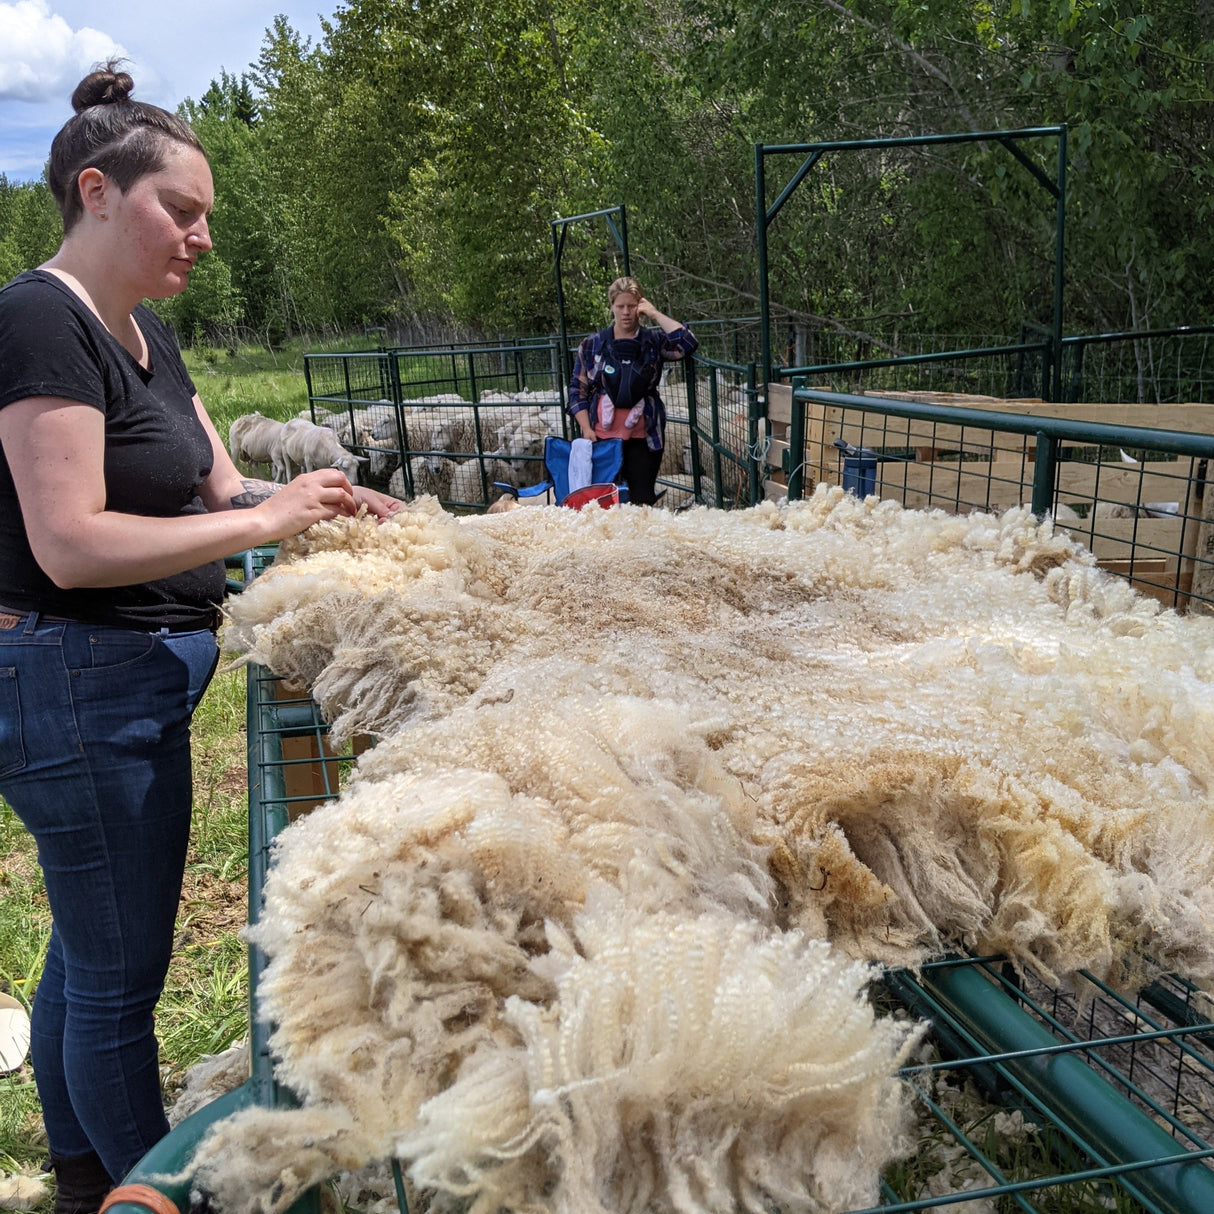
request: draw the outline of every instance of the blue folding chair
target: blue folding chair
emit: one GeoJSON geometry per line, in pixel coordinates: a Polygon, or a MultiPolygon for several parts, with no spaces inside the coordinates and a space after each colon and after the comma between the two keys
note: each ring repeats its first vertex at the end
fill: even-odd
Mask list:
{"type": "MultiPolygon", "coordinates": [[[[495,486],[520,499],[532,498],[551,491],[556,502],[562,504],[569,495],[568,466],[572,441],[548,435],[545,439],[544,466],[548,479],[535,485],[518,489],[506,483],[494,482],[495,486]]],[[[594,441],[591,454],[592,482],[596,484],[613,484],[622,467],[622,442],[618,438],[594,441]]],[[[627,501],[627,485],[620,485],[618,489],[620,502],[627,501]]]]}

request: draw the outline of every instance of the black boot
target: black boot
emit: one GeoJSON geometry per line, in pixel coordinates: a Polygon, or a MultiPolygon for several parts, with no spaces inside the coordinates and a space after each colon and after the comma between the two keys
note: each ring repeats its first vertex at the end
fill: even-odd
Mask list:
{"type": "Polygon", "coordinates": [[[59,1156],[52,1152],[49,1159],[50,1169],[55,1173],[56,1187],[53,1214],[96,1214],[109,1191],[114,1187],[114,1183],[96,1152],[90,1151],[82,1155],[72,1156],[59,1156]]]}

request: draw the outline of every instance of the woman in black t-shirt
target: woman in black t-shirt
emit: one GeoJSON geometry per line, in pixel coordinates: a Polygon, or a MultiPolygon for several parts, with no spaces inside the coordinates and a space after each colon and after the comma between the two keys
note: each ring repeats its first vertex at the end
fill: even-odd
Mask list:
{"type": "Polygon", "coordinates": [[[400,506],[391,498],[352,485],[335,468],[312,472],[282,486],[241,477],[202,406],[170,333],[141,302],[183,292],[198,257],[210,248],[211,173],[197,138],[181,119],[130,98],[132,80],[112,63],[82,80],[71,100],[76,112],[53,142],[47,176],[65,222],[62,246],[48,262],[0,290],[0,792],[37,839],[53,921],[51,944],[33,1004],[31,1053],[57,1182],[56,1212],[93,1214],[104,1196],[168,1129],[161,1098],[153,1014],[169,962],[189,828],[191,785],[188,720],[217,663],[215,630],[225,555],[296,533],[316,521],[354,513],[362,504],[382,519],[400,506]]]}

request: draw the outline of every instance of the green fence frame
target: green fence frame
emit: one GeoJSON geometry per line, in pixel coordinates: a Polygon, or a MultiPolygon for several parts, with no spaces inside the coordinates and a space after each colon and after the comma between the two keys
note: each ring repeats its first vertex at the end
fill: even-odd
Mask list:
{"type": "MultiPolygon", "coordinates": [[[[866,151],[903,147],[934,146],[989,141],[1003,146],[1055,200],[1055,241],[1052,330],[1054,351],[1060,349],[1062,339],[1067,143],[1066,125],[1020,129],[875,139],[768,145],[759,143],[754,144],[757,237],[762,339],[762,369],[765,382],[776,377],[771,345],[768,252],[768,232],[780,211],[802,181],[827,153],[866,151]],[[797,155],[804,159],[769,208],[766,199],[766,161],[771,156],[797,155]],[[1056,177],[1052,180],[1018,147],[1021,141],[1052,137],[1058,141],[1056,177]]],[[[1050,399],[1061,399],[1060,369],[1055,361],[1050,373],[1050,399]]]]}
{"type": "Polygon", "coordinates": [[[569,342],[561,266],[565,241],[569,227],[577,223],[603,218],[622,255],[625,277],[631,274],[628,242],[626,208],[622,203],[600,210],[569,217],[562,217],[551,221],[551,225],[559,323],[559,336],[562,364],[562,400],[571,374],[571,366],[569,362],[569,342]]]}

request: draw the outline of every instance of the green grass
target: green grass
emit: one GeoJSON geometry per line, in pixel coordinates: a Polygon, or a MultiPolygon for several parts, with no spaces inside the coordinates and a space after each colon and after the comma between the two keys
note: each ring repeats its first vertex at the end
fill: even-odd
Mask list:
{"type": "Polygon", "coordinates": [[[209,346],[199,346],[183,350],[184,360],[200,396],[221,436],[226,439],[229,423],[238,416],[254,411],[285,421],[309,406],[304,369],[304,354],[309,353],[338,353],[366,351],[369,345],[360,338],[321,345],[296,340],[272,352],[263,346],[244,345],[231,351],[209,346]]]}

